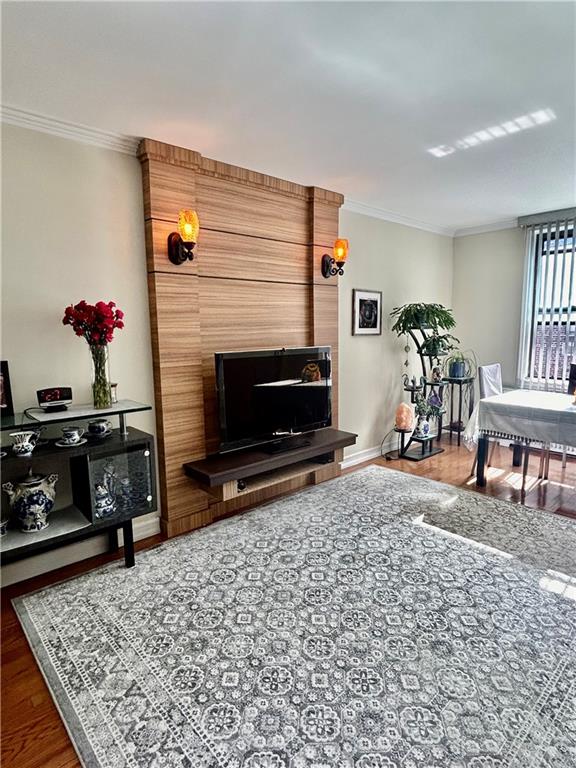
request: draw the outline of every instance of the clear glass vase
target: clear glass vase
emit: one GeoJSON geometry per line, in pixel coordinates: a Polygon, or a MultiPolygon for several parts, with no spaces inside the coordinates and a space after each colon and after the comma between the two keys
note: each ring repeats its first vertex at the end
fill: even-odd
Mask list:
{"type": "Polygon", "coordinates": [[[90,348],[93,366],[93,377],[92,384],[93,402],[94,408],[99,409],[108,408],[112,405],[110,381],[109,377],[108,344],[97,345],[93,344],[90,348]]]}

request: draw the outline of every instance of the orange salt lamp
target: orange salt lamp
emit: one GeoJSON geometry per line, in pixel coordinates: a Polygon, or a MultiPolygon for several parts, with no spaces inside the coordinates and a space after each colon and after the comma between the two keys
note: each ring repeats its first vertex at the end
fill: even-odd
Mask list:
{"type": "Polygon", "coordinates": [[[396,429],[401,430],[411,430],[414,422],[414,412],[412,406],[403,402],[396,408],[395,425],[396,429]]]}

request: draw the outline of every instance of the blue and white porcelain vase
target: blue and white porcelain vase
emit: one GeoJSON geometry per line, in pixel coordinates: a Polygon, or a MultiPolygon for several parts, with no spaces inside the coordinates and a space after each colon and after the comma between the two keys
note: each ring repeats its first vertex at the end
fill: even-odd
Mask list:
{"type": "Polygon", "coordinates": [[[57,473],[48,476],[32,474],[31,469],[29,475],[23,480],[17,483],[7,482],[3,484],[2,489],[8,494],[11,510],[18,519],[22,531],[31,533],[43,530],[49,526],[48,517],[53,507],[56,494],[55,487],[58,477],[57,473]]]}
{"type": "Polygon", "coordinates": [[[427,437],[430,432],[430,424],[427,418],[423,416],[418,416],[417,424],[414,431],[416,436],[423,437],[427,437]]]}

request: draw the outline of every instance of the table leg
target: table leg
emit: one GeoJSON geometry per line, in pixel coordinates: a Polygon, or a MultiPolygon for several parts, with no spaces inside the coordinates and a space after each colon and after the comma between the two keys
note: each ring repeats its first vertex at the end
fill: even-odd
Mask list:
{"type": "Polygon", "coordinates": [[[458,429],[457,436],[457,444],[459,448],[461,444],[461,435],[462,413],[462,399],[463,393],[462,386],[459,386],[458,390],[459,394],[458,411],[458,421],[457,425],[458,429]]]}
{"type": "Polygon", "coordinates": [[[128,568],[135,566],[135,559],[133,533],[132,519],[122,524],[124,543],[124,550],[125,566],[128,568]]]}
{"type": "Polygon", "coordinates": [[[400,436],[400,456],[404,455],[406,450],[405,439],[405,433],[401,431],[400,436]]]}
{"type": "Polygon", "coordinates": [[[530,451],[530,445],[526,444],[524,447],[524,458],[522,479],[521,496],[522,503],[525,499],[525,487],[529,461],[530,451]]]}
{"type": "Polygon", "coordinates": [[[488,438],[482,434],[478,439],[477,456],[477,465],[476,470],[477,474],[476,485],[483,488],[486,485],[485,470],[486,461],[488,449],[488,438]]]}
{"type": "Polygon", "coordinates": [[[453,405],[454,389],[454,382],[450,382],[450,422],[449,427],[450,437],[450,441],[452,441],[453,427],[453,409],[454,403],[453,405]]]}
{"type": "Polygon", "coordinates": [[[108,541],[109,545],[108,549],[109,553],[113,554],[118,552],[118,529],[115,527],[108,529],[108,541]]]}

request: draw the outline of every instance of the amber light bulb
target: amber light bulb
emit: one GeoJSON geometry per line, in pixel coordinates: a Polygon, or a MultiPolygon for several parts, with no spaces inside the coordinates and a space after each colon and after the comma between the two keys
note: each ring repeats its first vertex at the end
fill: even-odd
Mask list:
{"type": "Polygon", "coordinates": [[[337,239],[334,244],[333,251],[333,257],[335,261],[339,263],[343,263],[346,261],[348,254],[349,244],[347,239],[337,239]]]}
{"type": "Polygon", "coordinates": [[[179,212],[178,225],[178,231],[183,242],[188,243],[196,243],[198,239],[199,229],[199,221],[197,213],[192,210],[182,210],[179,212]]]}

